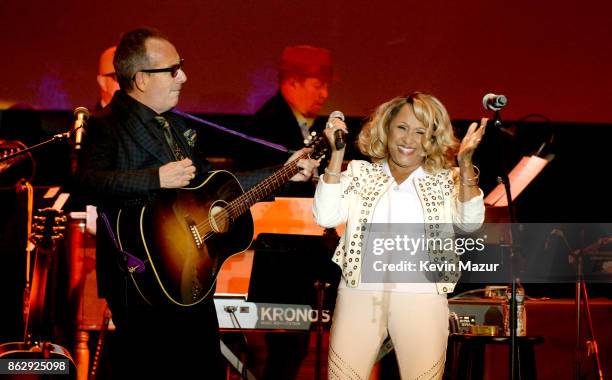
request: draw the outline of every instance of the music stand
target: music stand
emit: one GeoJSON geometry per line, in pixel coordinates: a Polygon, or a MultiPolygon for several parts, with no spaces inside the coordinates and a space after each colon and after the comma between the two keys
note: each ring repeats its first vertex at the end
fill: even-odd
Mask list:
{"type": "MultiPolygon", "coordinates": [[[[327,242],[323,236],[288,234],[260,233],[252,246],[255,251],[247,298],[247,302],[309,305],[314,308],[317,302],[317,295],[313,284],[317,281],[332,283],[332,288],[337,286],[339,281],[338,268],[330,259],[332,253],[327,242]]],[[[327,300],[324,306],[329,307],[333,305],[327,300]]],[[[333,244],[335,249],[336,240],[333,244]]]]}
{"type": "MultiPolygon", "coordinates": [[[[518,196],[535,178],[554,157],[553,154],[543,158],[533,155],[528,157],[524,156],[508,175],[509,178],[512,200],[513,202],[518,196]]],[[[484,204],[494,207],[507,207],[508,204],[503,184],[499,184],[484,199],[484,204]]]]}

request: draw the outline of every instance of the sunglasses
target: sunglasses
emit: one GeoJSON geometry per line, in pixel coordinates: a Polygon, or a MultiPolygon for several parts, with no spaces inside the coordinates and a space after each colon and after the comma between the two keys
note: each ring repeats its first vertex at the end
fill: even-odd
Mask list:
{"type": "MultiPolygon", "coordinates": [[[[180,71],[183,67],[184,63],[184,59],[181,58],[179,62],[179,63],[176,64],[166,68],[152,69],[147,69],[139,70],[139,72],[150,73],[161,73],[168,72],[172,74],[170,75],[174,78],[178,75],[179,69],[180,71]]],[[[132,79],[133,80],[135,80],[135,74],[132,79]]]]}

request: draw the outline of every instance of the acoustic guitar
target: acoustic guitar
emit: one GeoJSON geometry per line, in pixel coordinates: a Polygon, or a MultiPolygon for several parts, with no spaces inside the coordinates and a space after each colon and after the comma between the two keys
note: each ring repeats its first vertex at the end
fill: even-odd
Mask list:
{"type": "Polygon", "coordinates": [[[34,216],[33,233],[30,239],[36,246],[34,257],[34,265],[31,282],[27,298],[24,303],[26,324],[23,342],[11,342],[0,345],[0,359],[10,359],[6,368],[13,374],[15,379],[76,379],[76,366],[68,350],[61,346],[51,342],[45,332],[45,327],[49,322],[45,320],[45,303],[49,269],[53,266],[58,242],[63,239],[66,219],[62,212],[50,208],[39,210],[39,215],[34,216]]]}
{"type": "Polygon", "coordinates": [[[196,186],[164,191],[149,204],[141,208],[121,209],[113,227],[120,249],[127,258],[128,273],[142,298],[150,304],[173,304],[186,307],[195,305],[212,295],[216,278],[223,263],[231,256],[245,250],[250,246],[253,236],[253,219],[249,208],[279,188],[298,172],[297,161],[302,158],[319,159],[327,151],[327,143],[323,136],[314,135],[310,144],[312,150],[286,165],[248,191],[244,191],[235,176],[226,171],[214,171],[196,186]]]}

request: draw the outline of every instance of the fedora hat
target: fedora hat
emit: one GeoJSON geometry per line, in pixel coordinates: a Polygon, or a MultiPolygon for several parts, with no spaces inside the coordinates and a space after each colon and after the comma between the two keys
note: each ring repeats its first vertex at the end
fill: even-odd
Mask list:
{"type": "Polygon", "coordinates": [[[306,45],[284,47],[278,67],[279,71],[309,77],[314,77],[329,81],[338,79],[333,73],[330,51],[328,49],[306,45]]]}

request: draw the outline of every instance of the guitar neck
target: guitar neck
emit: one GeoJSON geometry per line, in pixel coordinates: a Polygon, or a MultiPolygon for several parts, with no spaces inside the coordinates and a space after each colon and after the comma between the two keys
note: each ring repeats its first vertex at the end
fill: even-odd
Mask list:
{"type": "Polygon", "coordinates": [[[261,182],[237,198],[229,204],[227,208],[230,213],[232,219],[235,219],[247,211],[251,206],[272,193],[286,183],[291,178],[301,170],[297,165],[297,163],[300,159],[307,158],[308,154],[305,153],[299,157],[283,167],[272,175],[261,182]]]}

